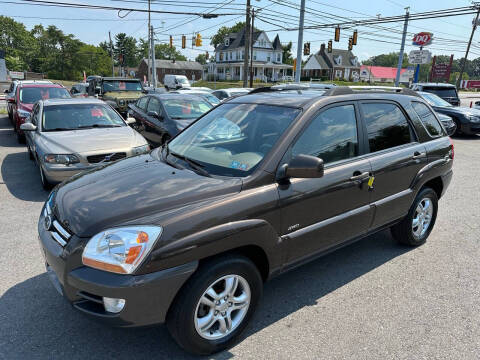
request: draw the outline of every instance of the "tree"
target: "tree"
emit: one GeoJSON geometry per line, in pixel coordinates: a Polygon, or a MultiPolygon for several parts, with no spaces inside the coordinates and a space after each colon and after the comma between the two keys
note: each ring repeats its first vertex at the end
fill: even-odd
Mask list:
{"type": "Polygon", "coordinates": [[[92,74],[104,76],[111,75],[112,67],[111,59],[109,54],[105,50],[99,46],[96,46],[84,44],[79,49],[76,54],[75,73],[73,78],[81,78],[84,70],[88,74],[92,74]]]}
{"type": "Polygon", "coordinates": [[[293,64],[292,49],[292,42],[290,42],[286,45],[282,45],[282,61],[284,64],[288,64],[292,65],[293,64]]]}
{"type": "Polygon", "coordinates": [[[202,53],[198,55],[195,59],[195,61],[203,65],[206,64],[207,60],[206,58],[206,54],[202,53]]]}
{"type": "Polygon", "coordinates": [[[148,60],[149,45],[148,40],[147,40],[140,38],[137,47],[137,54],[139,62],[144,58],[147,58],[148,60]]]}
{"type": "Polygon", "coordinates": [[[158,60],[171,60],[186,61],[187,59],[186,57],[182,55],[179,51],[177,51],[175,47],[170,47],[169,44],[156,44],[155,47],[155,58],[158,60]]]}
{"type": "MultiPolygon", "coordinates": [[[[364,66],[365,65],[375,66],[394,67],[398,67],[399,52],[391,52],[391,53],[374,56],[362,62],[364,66]]],[[[406,67],[409,65],[408,61],[408,57],[406,53],[404,53],[402,64],[402,67],[406,67]]]]}
{"type": "MultiPolygon", "coordinates": [[[[32,58],[32,50],[35,40],[22,23],[17,22],[11,18],[4,16],[0,16],[0,49],[5,50],[6,56],[6,65],[8,69],[19,68],[17,67],[27,66],[28,60],[32,58]]],[[[21,69],[26,71],[26,68],[21,69]]]]}
{"type": "Polygon", "coordinates": [[[235,33],[245,28],[245,22],[237,22],[236,24],[231,27],[222,26],[212,38],[210,44],[214,47],[216,48],[220,43],[223,43],[226,36],[231,33],[235,33]]]}
{"type": "Polygon", "coordinates": [[[122,60],[121,65],[132,67],[138,66],[136,39],[130,36],[128,36],[124,33],[120,33],[115,36],[115,43],[114,52],[117,61],[120,61],[120,58],[123,57],[123,62],[122,60]]]}

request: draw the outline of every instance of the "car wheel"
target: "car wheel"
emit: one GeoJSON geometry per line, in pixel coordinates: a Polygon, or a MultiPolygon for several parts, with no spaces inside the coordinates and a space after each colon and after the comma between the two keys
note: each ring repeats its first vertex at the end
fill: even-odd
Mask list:
{"type": "Polygon", "coordinates": [[[171,335],[180,346],[190,353],[202,355],[211,354],[222,350],[232,345],[243,331],[254,312],[262,293],[263,286],[261,277],[255,265],[247,258],[240,256],[230,256],[205,262],[188,281],[177,296],[167,315],[167,326],[171,335]]]}
{"type": "Polygon", "coordinates": [[[40,177],[42,185],[42,186],[45,190],[49,190],[52,188],[52,184],[50,183],[46,177],[42,168],[40,164],[39,165],[40,177]]]}
{"type": "Polygon", "coordinates": [[[457,135],[457,136],[462,134],[461,129],[461,124],[459,120],[455,119],[453,119],[456,125],[456,127],[455,132],[451,135],[454,136],[452,135],[457,135]]]}
{"type": "Polygon", "coordinates": [[[391,228],[392,234],[397,241],[404,244],[412,246],[418,246],[424,244],[434,226],[438,209],[438,198],[436,192],[432,189],[427,187],[421,190],[415,199],[406,217],[402,221],[391,228]]]}

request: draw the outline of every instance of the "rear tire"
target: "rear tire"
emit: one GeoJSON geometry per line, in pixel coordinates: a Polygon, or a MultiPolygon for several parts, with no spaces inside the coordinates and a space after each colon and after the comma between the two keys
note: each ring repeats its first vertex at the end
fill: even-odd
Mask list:
{"type": "Polygon", "coordinates": [[[418,246],[425,243],[435,223],[438,209],[438,198],[436,193],[433,189],[426,187],[421,190],[416,197],[406,217],[399,223],[391,227],[391,231],[394,238],[401,243],[410,246],[418,246]]]}
{"type": "Polygon", "coordinates": [[[205,263],[196,271],[179,292],[167,315],[166,324],[171,335],[182,348],[191,353],[201,355],[216,353],[234,344],[248,323],[254,312],[262,293],[263,286],[262,279],[257,268],[249,259],[242,256],[229,256],[211,260],[205,263]]]}

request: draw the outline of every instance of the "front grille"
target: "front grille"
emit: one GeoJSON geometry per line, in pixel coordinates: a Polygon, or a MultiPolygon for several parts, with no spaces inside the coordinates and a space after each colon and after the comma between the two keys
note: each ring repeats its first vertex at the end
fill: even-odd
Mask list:
{"type": "Polygon", "coordinates": [[[135,103],[137,100],[138,99],[129,99],[125,102],[127,102],[127,104],[135,103]]]}
{"type": "Polygon", "coordinates": [[[44,212],[44,225],[47,231],[49,231],[53,239],[63,247],[65,246],[70,239],[72,235],[56,220],[51,208],[48,202],[47,203],[44,212]]]}
{"type": "Polygon", "coordinates": [[[87,157],[87,161],[92,164],[103,162],[109,162],[114,161],[125,158],[126,157],[126,153],[122,152],[123,153],[116,153],[92,155],[87,157]]]}

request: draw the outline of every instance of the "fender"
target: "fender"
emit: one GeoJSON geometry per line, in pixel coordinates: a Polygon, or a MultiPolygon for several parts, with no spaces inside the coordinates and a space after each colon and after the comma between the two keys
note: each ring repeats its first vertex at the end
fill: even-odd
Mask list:
{"type": "Polygon", "coordinates": [[[410,188],[414,191],[415,195],[425,183],[448,172],[449,169],[445,169],[445,166],[449,165],[450,168],[452,160],[450,156],[446,154],[446,156],[440,159],[432,161],[419,170],[419,171],[411,183],[410,188]]]}
{"type": "Polygon", "coordinates": [[[284,245],[273,227],[266,221],[262,219],[247,219],[238,221],[226,223],[203,230],[166,244],[152,252],[150,256],[152,260],[145,262],[148,264],[144,271],[149,272],[155,271],[176,266],[196,260],[201,259],[241,247],[252,245],[257,246],[263,250],[266,255],[268,260],[270,272],[280,267],[282,262],[283,247],[284,245]]]}

